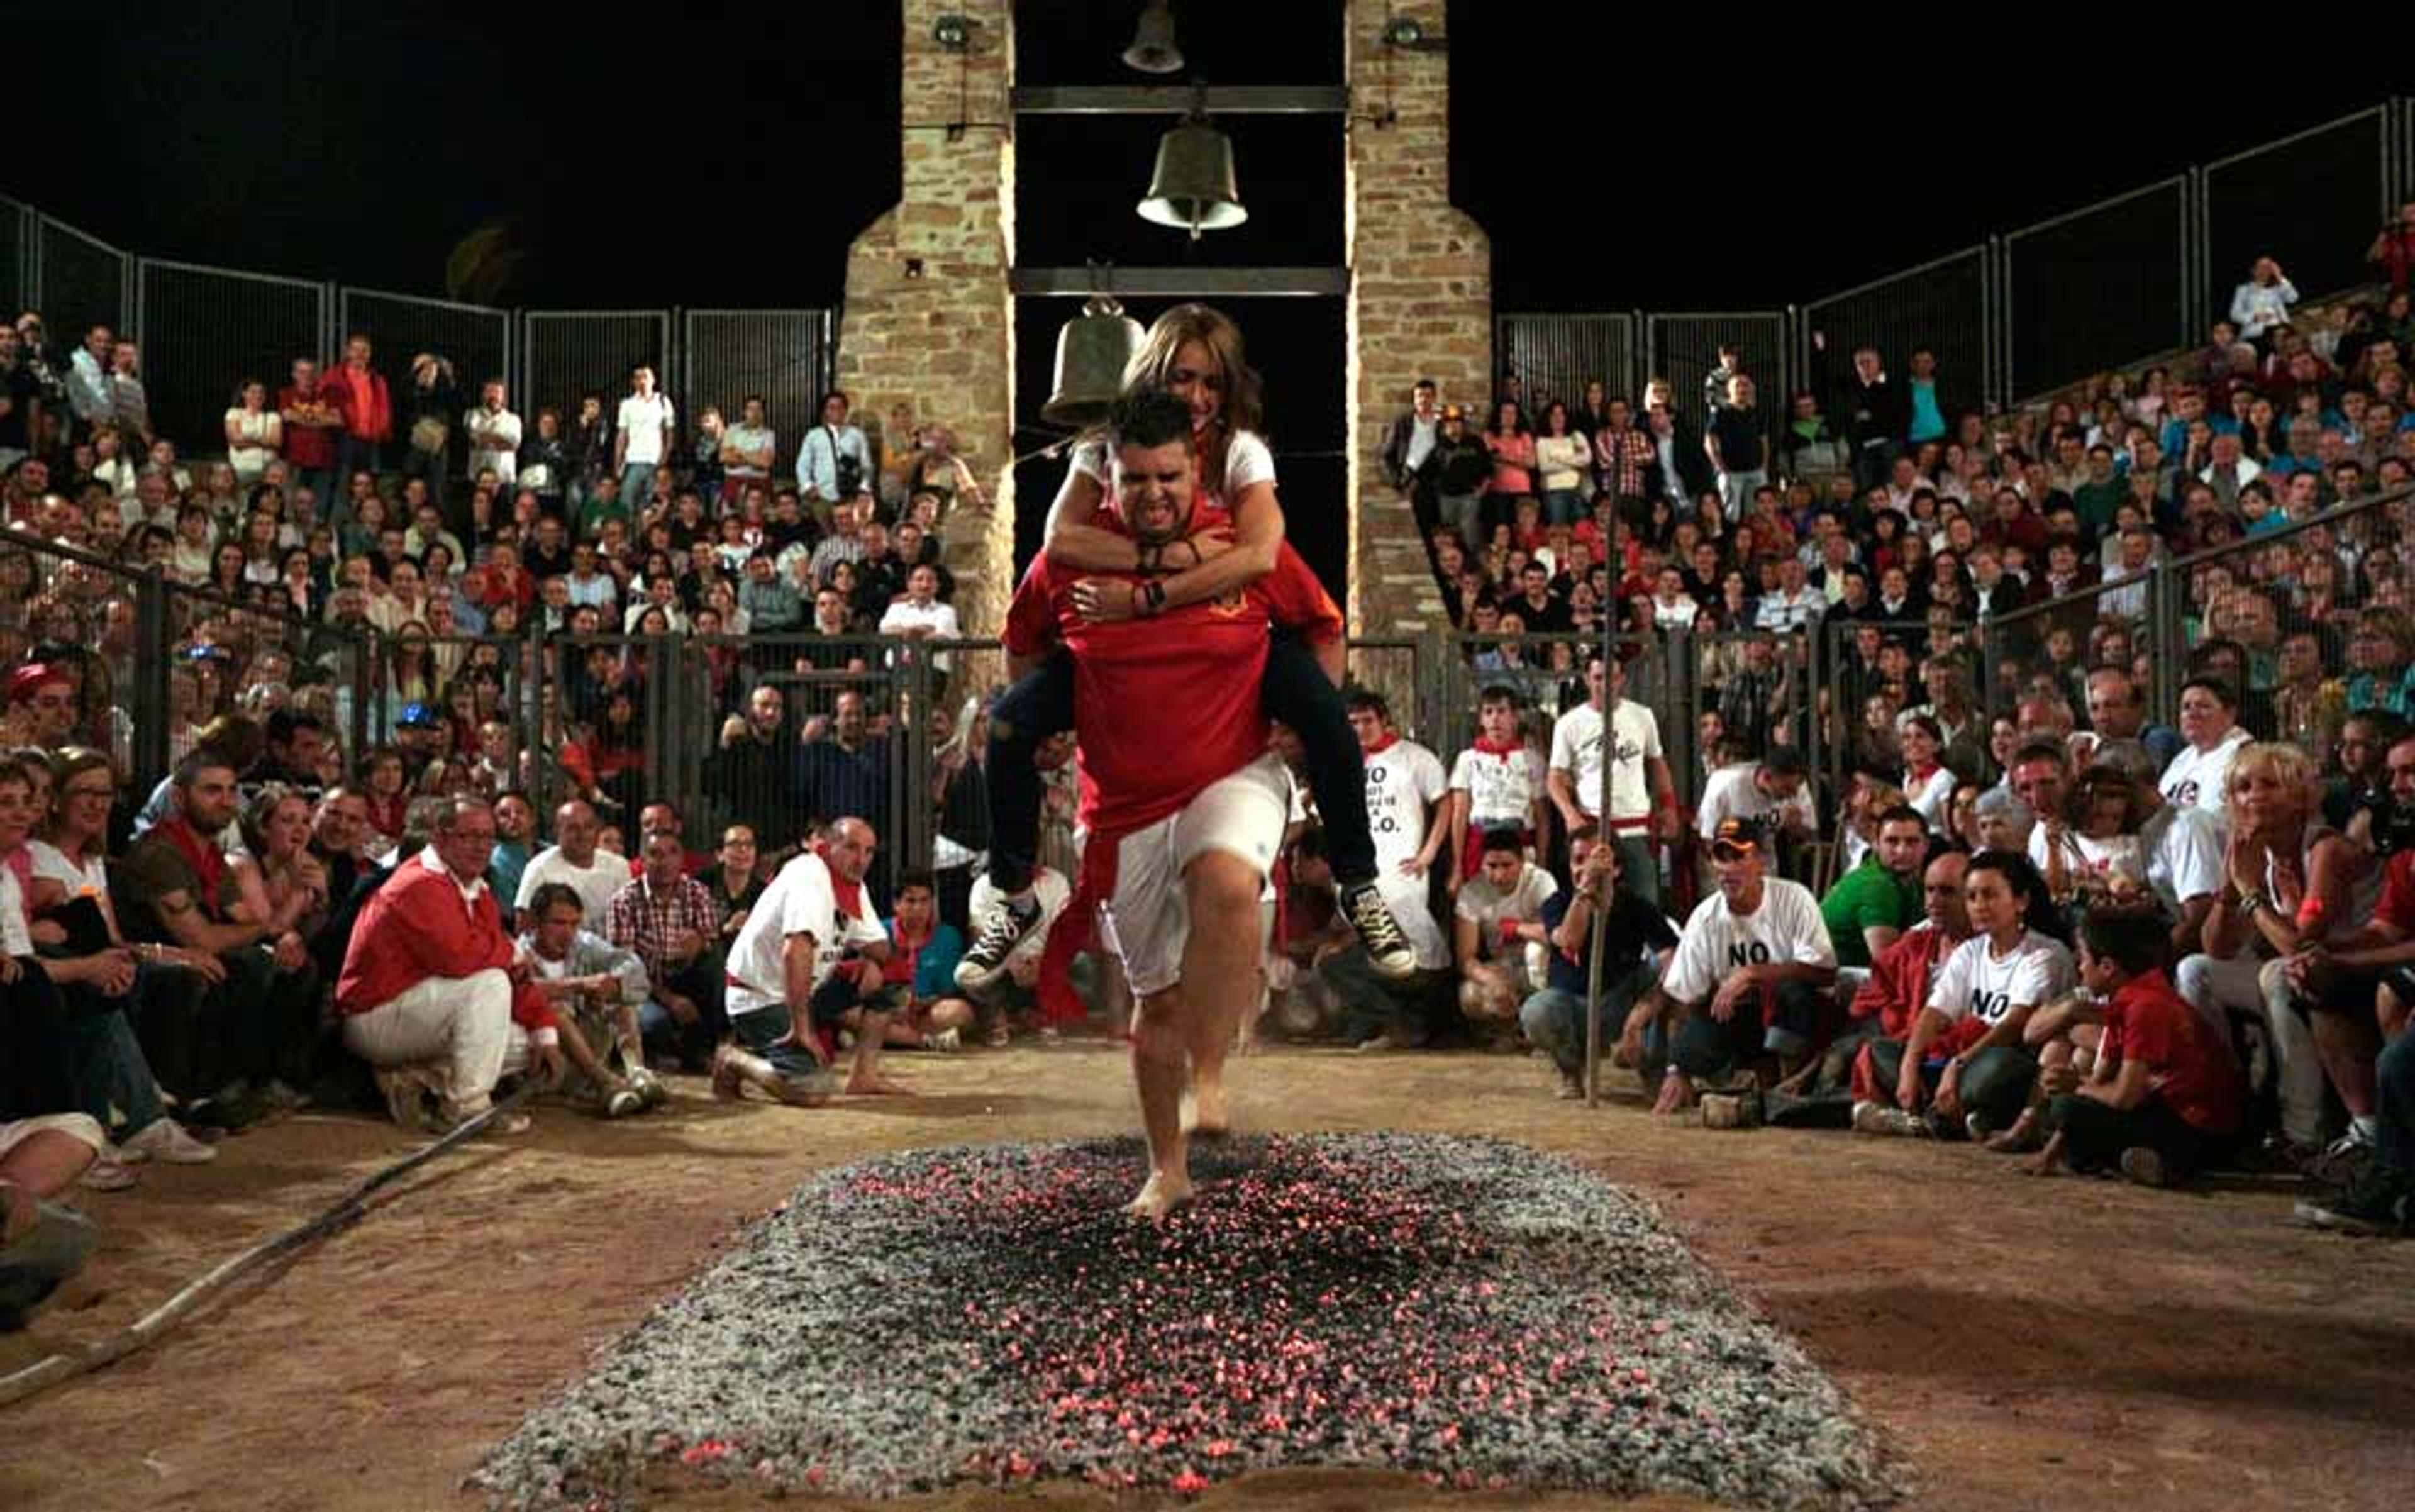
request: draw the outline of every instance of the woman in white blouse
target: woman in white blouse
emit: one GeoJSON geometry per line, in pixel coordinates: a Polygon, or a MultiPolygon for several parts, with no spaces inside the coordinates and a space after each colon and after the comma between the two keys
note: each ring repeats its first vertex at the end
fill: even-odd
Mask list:
{"type": "Polygon", "coordinates": [[[228,459],[240,484],[247,487],[259,480],[272,459],[281,454],[282,424],[279,414],[268,405],[264,385],[257,379],[246,379],[239,387],[234,405],[224,413],[223,426],[228,459]]]}
{"type": "Polygon", "coordinates": [[[2284,275],[2274,258],[2258,257],[2252,265],[2250,279],[2236,286],[2230,308],[2231,321],[2238,326],[2242,339],[2260,344],[2272,326],[2288,322],[2289,306],[2299,301],[2299,292],[2284,275]]]}

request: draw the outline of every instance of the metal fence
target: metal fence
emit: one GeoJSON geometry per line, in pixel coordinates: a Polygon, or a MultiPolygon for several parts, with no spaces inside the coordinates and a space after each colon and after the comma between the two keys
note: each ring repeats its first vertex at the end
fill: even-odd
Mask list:
{"type": "Polygon", "coordinates": [[[2208,164],[2199,171],[2199,224],[2195,242],[2204,260],[2200,288],[2224,306],[2233,286],[2246,279],[2256,258],[2274,255],[2303,297],[2318,298],[2348,290],[2372,277],[2362,256],[2380,224],[2393,216],[2397,200],[2392,109],[2379,105],[2208,164]]]}
{"type": "Polygon", "coordinates": [[[1874,346],[1901,372],[1911,352],[1926,348],[1937,355],[1941,403],[1949,425],[1958,408],[2000,408],[2005,397],[1999,383],[1999,247],[1991,241],[1806,305],[1798,317],[1795,382],[1827,399],[1851,379],[1853,352],[1874,346]]]}
{"type": "Polygon", "coordinates": [[[2200,339],[2257,256],[2274,255],[2308,300],[2339,294],[2376,277],[2362,257],[2379,224],[2415,195],[2415,100],[2392,100],[2006,233],[1793,309],[1727,316],[1609,313],[1499,314],[1494,323],[1497,362],[1534,391],[1581,397],[1583,379],[1619,371],[1671,379],[1690,413],[1721,338],[1740,337],[1773,425],[1785,414],[1776,386],[1834,387],[1856,345],[1876,345],[1898,372],[1917,346],[1936,351],[1947,401],[1994,410],[2021,404],[2117,367],[2143,364],[2200,339]],[[1814,352],[1813,332],[1825,335],[1824,352],[1814,352]]]}
{"type": "Polygon", "coordinates": [[[1703,383],[1717,367],[1718,347],[1736,346],[1741,352],[1741,370],[1757,381],[1757,406],[1773,432],[1783,425],[1787,411],[1783,397],[1792,386],[1793,328],[1787,311],[1769,310],[1646,315],[1645,377],[1668,379],[1678,413],[1699,427],[1708,416],[1703,383]]]}
{"type": "Polygon", "coordinates": [[[325,284],[142,258],[137,264],[137,288],[132,327],[140,336],[150,423],[155,434],[173,439],[185,449],[214,453],[225,410],[236,402],[238,385],[249,378],[263,382],[273,402],[294,357],[318,353],[325,348],[331,302],[325,284]]]}
{"type": "Polygon", "coordinates": [[[32,294],[54,340],[77,341],[92,324],[124,327],[132,307],[133,259],[125,251],[46,215],[38,217],[32,294]]]}
{"type": "Polygon", "coordinates": [[[749,394],[761,397],[778,444],[773,468],[775,477],[790,468],[802,438],[818,421],[820,397],[827,390],[834,362],[834,333],[831,312],[820,310],[688,309],[682,312],[682,382],[691,405],[716,404],[731,426],[739,424],[741,401],[749,394]]]}
{"type": "MultiPolygon", "coordinates": [[[[1495,317],[1494,348],[1501,373],[1520,378],[1525,393],[1538,398],[1558,397],[1573,406],[1582,401],[1588,383],[1601,382],[1608,395],[1637,396],[1641,351],[1637,335],[1642,317],[1631,313],[1599,314],[1524,314],[1495,317]]],[[[1450,399],[1482,405],[1482,397],[1448,396],[1450,399]]]]}
{"type": "Polygon", "coordinates": [[[2005,265],[2003,317],[2009,333],[2010,393],[2032,396],[2148,354],[2182,346],[2208,321],[2194,288],[2196,262],[2189,247],[2192,178],[2181,174],[2015,232],[2003,239],[2005,265]]]}
{"type": "MultiPolygon", "coordinates": [[[[522,315],[522,386],[528,406],[556,404],[574,415],[579,396],[592,391],[605,396],[608,414],[628,388],[629,370],[641,364],[654,367],[659,392],[670,393],[671,320],[667,311],[528,311],[522,315]]],[[[673,396],[682,412],[688,408],[683,396],[673,396]]],[[[693,417],[682,412],[682,425],[693,417]]]]}
{"type": "Polygon", "coordinates": [[[7,306],[6,318],[10,320],[33,303],[33,275],[37,255],[34,246],[38,217],[28,207],[11,199],[0,197],[0,302],[7,306]]]}
{"type": "Polygon", "coordinates": [[[411,356],[423,351],[449,357],[465,389],[465,406],[475,399],[474,386],[494,376],[504,379],[514,408],[523,410],[532,427],[534,406],[524,401],[517,381],[518,353],[513,338],[513,316],[506,310],[376,290],[345,287],[339,292],[337,320],[325,346],[330,358],[344,337],[354,332],[369,335],[390,385],[399,392],[408,382],[411,356]]]}

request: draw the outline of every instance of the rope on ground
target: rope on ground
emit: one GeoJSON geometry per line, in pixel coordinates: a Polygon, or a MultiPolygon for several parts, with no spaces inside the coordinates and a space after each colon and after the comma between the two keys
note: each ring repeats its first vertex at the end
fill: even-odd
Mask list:
{"type": "Polygon", "coordinates": [[[192,1281],[141,1319],[74,1352],[52,1355],[0,1379],[0,1409],[22,1401],[61,1383],[116,1361],[148,1346],[232,1282],[275,1259],[348,1227],[368,1215],[367,1199],[403,1175],[460,1145],[518,1108],[537,1090],[531,1081],[481,1113],[417,1150],[370,1175],[316,1216],[223,1262],[192,1281]]]}

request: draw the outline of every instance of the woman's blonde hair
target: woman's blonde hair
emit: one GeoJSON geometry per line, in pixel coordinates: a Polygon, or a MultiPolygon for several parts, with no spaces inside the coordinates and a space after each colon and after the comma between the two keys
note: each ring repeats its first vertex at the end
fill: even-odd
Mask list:
{"type": "MultiPolygon", "coordinates": [[[[1124,371],[1124,386],[1128,390],[1147,384],[1163,387],[1169,382],[1182,346],[1195,340],[1207,349],[1222,379],[1222,405],[1214,425],[1219,443],[1238,430],[1263,431],[1263,384],[1259,374],[1247,362],[1243,339],[1238,326],[1224,314],[1204,304],[1186,303],[1166,310],[1149,327],[1124,371]]],[[[1202,484],[1212,492],[1222,493],[1224,447],[1221,443],[1208,447],[1202,484]]]]}
{"type": "Polygon", "coordinates": [[[2242,783],[2252,775],[2266,774],[2299,795],[2302,806],[2310,813],[2318,806],[2318,769],[2305,752],[2293,743],[2279,741],[2252,741],[2241,747],[2230,764],[2224,784],[2226,805],[2233,800],[2242,783]]]}

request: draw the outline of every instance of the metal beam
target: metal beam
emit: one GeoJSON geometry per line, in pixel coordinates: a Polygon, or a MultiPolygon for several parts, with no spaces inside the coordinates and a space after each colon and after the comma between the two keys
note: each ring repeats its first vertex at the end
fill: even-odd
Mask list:
{"type": "Polygon", "coordinates": [[[1254,296],[1338,297],[1350,292],[1350,272],[1346,266],[1142,267],[1117,265],[1102,272],[1087,267],[1017,267],[1010,273],[1011,292],[1018,296],[1088,296],[1104,287],[1121,297],[1208,298],[1254,296]]]}
{"type": "MultiPolygon", "coordinates": [[[[1107,86],[1018,86],[1011,91],[1011,110],[1016,114],[1065,114],[1180,115],[1188,112],[1198,98],[1198,91],[1186,85],[1111,85],[1107,86]]],[[[1210,115],[1251,114],[1346,114],[1350,107],[1350,90],[1342,85],[1209,86],[1206,91],[1206,109],[1210,115]]]]}

